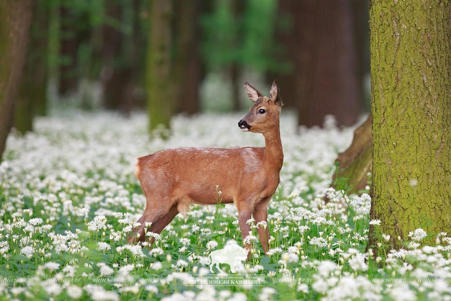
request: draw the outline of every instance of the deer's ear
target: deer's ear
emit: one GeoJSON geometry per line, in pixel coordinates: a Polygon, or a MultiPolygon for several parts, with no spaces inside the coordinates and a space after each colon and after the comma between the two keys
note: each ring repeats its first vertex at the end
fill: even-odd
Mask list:
{"type": "Polygon", "coordinates": [[[270,89],[270,94],[271,100],[275,103],[277,103],[279,100],[278,93],[278,89],[277,85],[275,81],[274,80],[270,89]]]}
{"type": "Polygon", "coordinates": [[[255,102],[259,99],[258,98],[262,96],[260,92],[255,88],[247,82],[245,82],[244,85],[245,88],[248,96],[251,101],[255,102]]]}

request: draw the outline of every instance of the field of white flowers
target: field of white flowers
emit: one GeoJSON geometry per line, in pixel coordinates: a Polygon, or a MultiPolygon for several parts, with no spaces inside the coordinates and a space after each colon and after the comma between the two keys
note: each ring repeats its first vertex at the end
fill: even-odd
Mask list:
{"type": "Polygon", "coordinates": [[[161,149],[182,146],[213,146],[222,147],[263,145],[262,136],[240,132],[236,124],[241,115],[203,115],[190,119],[178,117],[173,121],[173,134],[168,141],[147,138],[146,118],[139,114],[127,119],[109,114],[72,113],[38,120],[35,132],[22,137],[11,135],[0,171],[0,300],[20,299],[53,300],[80,299],[109,300],[147,299],[152,300],[292,300],[296,299],[351,300],[451,300],[451,239],[444,234],[440,235],[436,246],[418,246],[424,235],[421,229],[412,233],[409,248],[391,252],[374,262],[366,251],[369,223],[379,224],[369,220],[370,197],[366,193],[348,198],[332,191],[332,202],[325,205],[321,198],[327,190],[337,152],[343,150],[351,141],[352,129],[338,130],[330,119],[324,129],[301,129],[300,134],[295,134],[294,119],[286,115],[282,121],[282,137],[285,155],[280,185],[270,204],[269,215],[271,253],[264,257],[259,242],[254,243],[256,252],[250,262],[245,262],[245,272],[232,273],[227,265],[220,266],[229,274],[225,275],[216,270],[210,271],[209,253],[224,247],[227,241],[233,239],[242,244],[234,205],[193,206],[187,216],[179,216],[161,233],[152,249],[127,244],[126,239],[134,223],[143,212],[145,200],[133,172],[135,158],[161,149]],[[348,204],[347,209],[341,206],[342,201],[348,204]]]}

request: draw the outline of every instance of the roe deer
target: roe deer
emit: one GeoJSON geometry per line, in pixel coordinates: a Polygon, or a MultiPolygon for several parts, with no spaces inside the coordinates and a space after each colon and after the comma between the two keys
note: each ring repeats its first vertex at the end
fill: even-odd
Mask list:
{"type": "MultiPolygon", "coordinates": [[[[191,203],[200,204],[216,204],[218,199],[218,188],[221,192],[221,203],[235,203],[239,216],[239,225],[247,251],[251,251],[251,244],[245,240],[251,230],[250,226],[247,222],[253,214],[256,223],[267,221],[267,206],[279,183],[279,173],[283,163],[283,151],[280,137],[279,116],[282,104],[278,96],[278,88],[274,81],[271,87],[269,98],[261,95],[259,91],[246,82],[244,86],[250,99],[254,104],[238,125],[242,130],[263,134],[265,139],[265,147],[217,148],[179,148],[160,151],[137,159],[136,173],[146,198],[146,206],[143,216],[138,220],[139,225],[133,229],[133,233],[129,238],[129,244],[145,240],[146,229],[151,232],[160,233],[179,212],[187,212],[191,203]]],[[[257,230],[265,255],[268,250],[269,231],[266,223],[261,223],[257,230]]]]}

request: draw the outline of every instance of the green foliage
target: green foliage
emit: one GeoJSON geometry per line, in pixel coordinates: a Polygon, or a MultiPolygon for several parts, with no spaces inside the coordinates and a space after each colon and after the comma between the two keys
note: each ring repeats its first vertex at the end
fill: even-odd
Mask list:
{"type": "Polygon", "coordinates": [[[276,70],[280,68],[280,64],[274,59],[275,53],[280,49],[274,44],[274,39],[276,0],[253,0],[245,1],[245,7],[243,12],[234,12],[232,5],[232,1],[218,0],[212,12],[204,16],[201,21],[204,34],[204,39],[202,45],[203,54],[209,70],[217,70],[226,67],[233,63],[261,72],[276,70]]]}

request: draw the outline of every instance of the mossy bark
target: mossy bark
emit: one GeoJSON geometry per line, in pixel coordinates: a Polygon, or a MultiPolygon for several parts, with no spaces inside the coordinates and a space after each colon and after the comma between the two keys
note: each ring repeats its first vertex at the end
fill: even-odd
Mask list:
{"type": "MultiPolygon", "coordinates": [[[[150,8],[151,12],[151,28],[149,34],[147,62],[147,103],[149,122],[149,130],[152,134],[156,128],[170,129],[170,122],[174,107],[174,95],[175,93],[173,77],[174,73],[171,58],[171,42],[172,38],[171,31],[171,26],[172,6],[171,1],[163,0],[152,0],[150,8]]],[[[164,133],[159,133],[164,136],[164,133]]]]}
{"type": "Polygon", "coordinates": [[[19,83],[21,78],[28,37],[28,33],[31,16],[31,0],[0,0],[0,95],[0,158],[6,146],[6,140],[12,125],[13,121],[14,108],[16,100],[19,83]]]}
{"type": "Polygon", "coordinates": [[[450,136],[451,132],[450,85],[450,11],[447,0],[426,0],[396,1],[373,0],[370,10],[370,37],[372,93],[373,137],[374,148],[371,219],[381,219],[381,226],[370,226],[370,247],[378,249],[378,242],[383,243],[380,233],[390,234],[389,247],[401,248],[409,232],[421,227],[429,234],[425,242],[432,243],[439,232],[451,233],[451,179],[450,136]]]}
{"type": "Polygon", "coordinates": [[[372,169],[372,163],[373,159],[372,155],[373,151],[372,136],[372,116],[370,115],[364,123],[355,130],[353,140],[350,146],[343,152],[339,154],[336,161],[337,165],[337,170],[332,179],[332,187],[338,190],[345,190],[346,193],[357,193],[365,188],[368,183],[368,173],[370,173],[372,169]]]}

